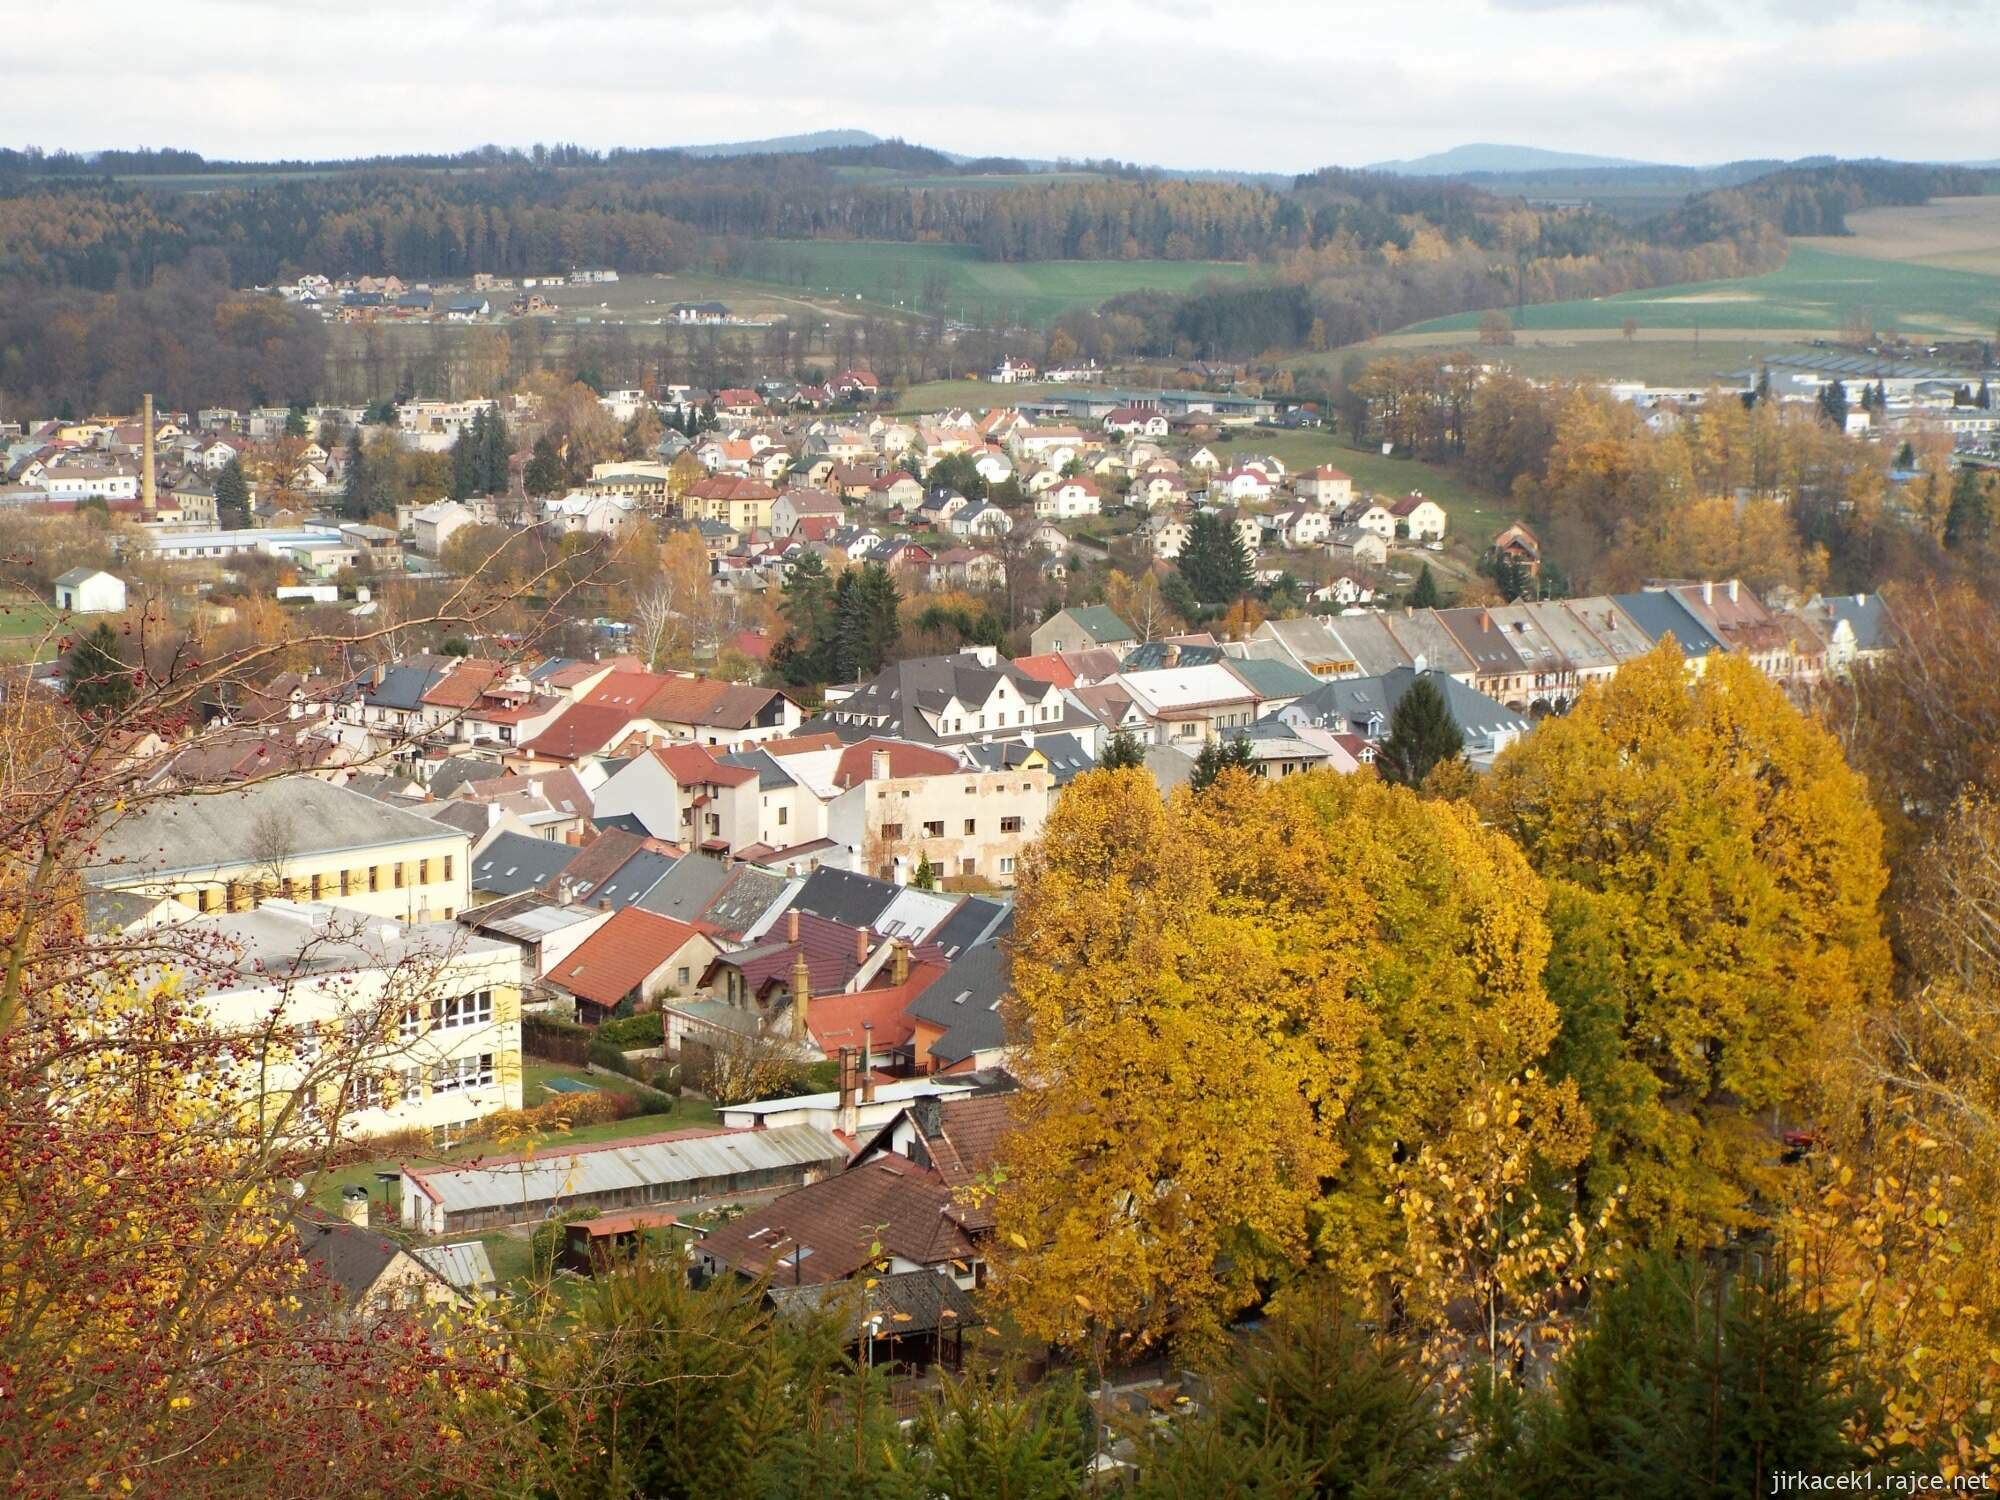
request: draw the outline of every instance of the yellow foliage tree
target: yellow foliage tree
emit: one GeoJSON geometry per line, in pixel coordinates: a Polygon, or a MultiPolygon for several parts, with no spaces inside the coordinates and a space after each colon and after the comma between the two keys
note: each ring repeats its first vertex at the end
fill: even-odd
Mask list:
{"type": "Polygon", "coordinates": [[[1485,787],[1482,805],[1494,824],[1514,837],[1548,885],[1555,946],[1549,985],[1563,1011],[1562,1065],[1579,1083],[1600,1127],[1588,1188],[1601,1195],[1629,1186],[1634,1219],[1664,1241],[1706,1242],[1757,1217],[1756,1203],[1777,1190],[1768,1120],[1802,1097],[1813,1078],[1818,1039],[1834,1035],[1885,993],[1889,957],[1876,908],[1885,883],[1880,825],[1833,739],[1743,659],[1713,656],[1697,680],[1670,641],[1505,754],[1485,787]]]}
{"type": "Polygon", "coordinates": [[[1299,777],[1276,783],[1228,771],[1204,794],[1163,801],[1143,771],[1088,774],[1066,791],[1023,875],[1011,1017],[1025,1047],[1018,1127],[997,1201],[1000,1297],[1034,1335],[1076,1345],[1096,1333],[1118,1354],[1161,1343],[1200,1347],[1257,1294],[1261,1282],[1316,1260],[1338,1264],[1356,1284],[1374,1278],[1399,1231],[1388,1178],[1396,1159],[1449,1130],[1462,1100],[1531,1066],[1555,1033],[1556,1017],[1539,984],[1546,948],[1538,885],[1517,854],[1458,805],[1430,803],[1367,778],[1299,777]]]}

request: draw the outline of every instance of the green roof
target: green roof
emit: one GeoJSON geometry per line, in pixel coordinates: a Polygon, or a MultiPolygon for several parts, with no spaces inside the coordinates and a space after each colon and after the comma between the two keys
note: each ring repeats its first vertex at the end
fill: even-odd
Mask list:
{"type": "Polygon", "coordinates": [[[1265,659],[1245,658],[1228,660],[1226,664],[1261,698],[1297,697],[1313,691],[1319,684],[1319,679],[1283,661],[1265,659]]]}
{"type": "Polygon", "coordinates": [[[1088,633],[1099,644],[1137,640],[1135,632],[1106,605],[1091,605],[1070,608],[1066,611],[1073,621],[1088,633]]]}

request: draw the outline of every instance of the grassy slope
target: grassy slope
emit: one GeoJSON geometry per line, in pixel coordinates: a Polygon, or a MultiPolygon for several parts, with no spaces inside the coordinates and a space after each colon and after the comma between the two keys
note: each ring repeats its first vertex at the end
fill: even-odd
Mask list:
{"type": "Polygon", "coordinates": [[[1406,331],[1324,355],[1310,355],[1287,362],[1293,369],[1324,377],[1338,372],[1349,357],[1411,352],[1440,353],[1465,350],[1481,361],[1503,363],[1530,377],[1548,379],[1634,380],[1656,385],[1698,387],[1760,364],[1777,353],[1800,346],[1795,338],[1746,338],[1734,333],[1716,335],[1704,330],[1697,344],[1689,332],[1655,330],[1628,343],[1612,329],[1539,334],[1531,329],[1506,348],[1482,348],[1467,336],[1406,331]]]}
{"type": "MultiPolygon", "coordinates": [[[[1782,269],[1760,276],[1666,287],[1587,300],[1528,307],[1523,324],[1524,330],[1616,329],[1630,316],[1643,328],[1766,329],[1837,330],[1850,313],[1871,312],[1878,328],[1941,333],[1990,333],[2000,318],[2000,277],[1905,262],[1891,262],[1795,246],[1782,269]]],[[[1414,325],[1412,332],[1474,330],[1481,314],[1465,313],[1414,325]]]]}
{"type": "Polygon", "coordinates": [[[1009,263],[984,260],[972,246],[862,241],[781,241],[761,245],[786,268],[770,286],[894,306],[914,306],[928,279],[942,276],[946,283],[945,310],[949,315],[974,318],[1005,312],[1032,322],[1046,322],[1074,307],[1099,303],[1121,293],[1144,288],[1184,291],[1212,279],[1243,280],[1250,268],[1238,263],[1110,260],[1009,263]]]}
{"type": "Polygon", "coordinates": [[[53,606],[24,591],[0,591],[0,664],[12,664],[49,658],[55,655],[59,637],[49,635],[58,618],[53,606]]]}

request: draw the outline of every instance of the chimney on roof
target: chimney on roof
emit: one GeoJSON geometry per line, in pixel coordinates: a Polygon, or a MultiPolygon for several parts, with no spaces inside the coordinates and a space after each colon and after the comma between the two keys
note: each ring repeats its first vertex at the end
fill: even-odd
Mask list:
{"type": "Polygon", "coordinates": [[[1702,594],[1704,605],[1713,603],[1713,581],[1705,579],[1702,585],[1702,594]]]}
{"type": "Polygon", "coordinates": [[[864,927],[857,927],[855,933],[855,961],[857,966],[866,962],[869,954],[870,944],[869,940],[870,936],[868,929],[864,927]]]}
{"type": "Polygon", "coordinates": [[[1482,632],[1490,632],[1492,628],[1492,622],[1489,610],[1482,610],[1481,619],[1481,628],[1482,632]]]}
{"type": "Polygon", "coordinates": [[[1181,649],[1178,643],[1170,641],[1165,646],[1163,657],[1163,665],[1168,668],[1173,668],[1178,665],[1181,653],[1181,649]]]}
{"type": "Polygon", "coordinates": [[[842,1047],[838,1053],[838,1101],[836,1129],[851,1138],[856,1134],[858,1126],[856,1107],[857,1073],[855,1055],[852,1048],[842,1047]]]}
{"type": "Polygon", "coordinates": [[[1727,597],[1732,604],[1739,601],[1740,580],[1733,578],[1728,581],[1727,588],[1727,597]]]}
{"type": "Polygon", "coordinates": [[[788,942],[795,943],[799,940],[799,921],[797,909],[791,909],[786,912],[786,938],[788,942]]]}
{"type": "Polygon", "coordinates": [[[905,984],[909,977],[910,966],[908,945],[899,939],[894,941],[892,953],[892,984],[899,986],[905,984]]]}
{"type": "Polygon", "coordinates": [[[609,898],[599,898],[597,905],[597,909],[602,912],[609,912],[611,909],[611,903],[609,898]]]}
{"type": "Polygon", "coordinates": [[[811,996],[809,967],[803,947],[795,952],[791,978],[792,997],[791,1026],[793,1040],[803,1042],[808,1038],[808,1015],[811,996]]]}
{"type": "Polygon", "coordinates": [[[150,518],[157,509],[157,499],[154,434],[155,430],[153,398],[150,392],[142,397],[141,504],[143,513],[150,518]]]}
{"type": "Polygon", "coordinates": [[[871,754],[871,778],[878,780],[890,779],[891,771],[891,752],[885,749],[876,749],[871,754]]]}
{"type": "Polygon", "coordinates": [[[875,1082],[873,1078],[872,1043],[873,1021],[864,1021],[860,1076],[861,1099],[862,1103],[873,1103],[875,1099],[875,1082]]]}
{"type": "Polygon", "coordinates": [[[352,1185],[342,1189],[342,1216],[348,1223],[365,1229],[369,1226],[370,1210],[367,1187],[360,1185],[352,1185]]]}

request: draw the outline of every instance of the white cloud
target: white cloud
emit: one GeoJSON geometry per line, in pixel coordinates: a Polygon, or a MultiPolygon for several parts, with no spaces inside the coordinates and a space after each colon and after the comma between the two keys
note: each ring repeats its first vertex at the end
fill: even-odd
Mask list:
{"type": "Polygon", "coordinates": [[[0,98],[0,139],[46,146],[183,145],[220,157],[339,156],[569,139],[593,146],[695,143],[851,126],[957,150],[1283,170],[1410,156],[1476,139],[1684,162],[1825,152],[1935,158],[1980,154],[1998,119],[1996,0],[1644,0],[1433,0],[1421,6],[1270,0],[874,0],[704,0],[700,4],[634,0],[444,0],[423,6],[356,0],[310,25],[279,0],[184,0],[172,7],[108,0],[93,14],[97,34],[120,37],[117,49],[77,46],[62,7],[42,6],[10,26],[11,78],[0,98]]]}

